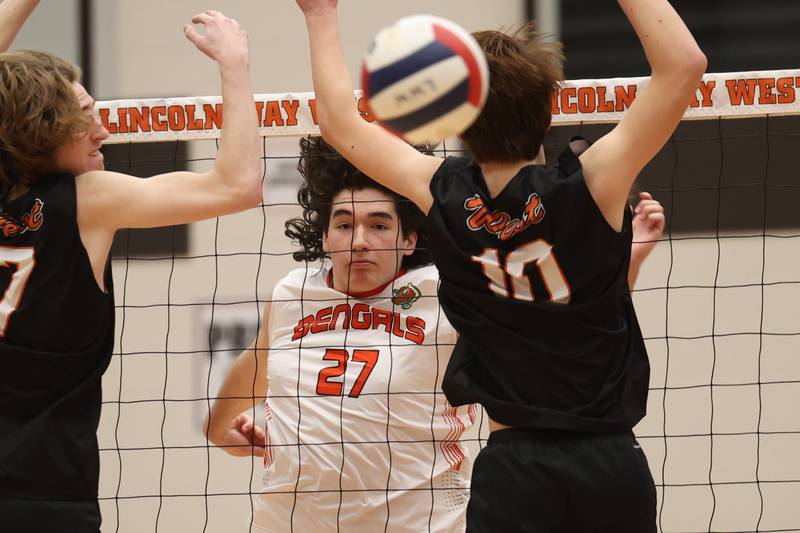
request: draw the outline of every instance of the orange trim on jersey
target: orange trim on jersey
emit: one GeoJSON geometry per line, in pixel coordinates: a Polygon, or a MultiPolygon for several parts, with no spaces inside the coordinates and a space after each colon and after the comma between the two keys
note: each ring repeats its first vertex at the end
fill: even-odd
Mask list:
{"type": "Polygon", "coordinates": [[[449,434],[441,441],[440,447],[447,461],[450,465],[452,470],[459,471],[466,456],[460,445],[460,439],[466,428],[464,424],[457,414],[457,408],[452,407],[450,403],[446,401],[444,411],[441,413],[444,419],[450,427],[449,434]]]}
{"type": "MultiPolygon", "coordinates": [[[[376,295],[380,293],[393,282],[407,273],[405,269],[401,268],[395,276],[395,277],[384,284],[372,290],[361,292],[351,292],[339,291],[353,298],[362,299],[368,298],[376,295]]],[[[333,278],[332,269],[330,269],[326,278],[326,285],[330,288],[336,290],[333,286],[333,278]]]]}
{"type": "Polygon", "coordinates": [[[270,434],[269,431],[269,422],[272,418],[272,413],[267,399],[264,404],[265,426],[265,453],[263,459],[263,464],[264,468],[269,468],[274,462],[274,458],[272,454],[270,434]]]}

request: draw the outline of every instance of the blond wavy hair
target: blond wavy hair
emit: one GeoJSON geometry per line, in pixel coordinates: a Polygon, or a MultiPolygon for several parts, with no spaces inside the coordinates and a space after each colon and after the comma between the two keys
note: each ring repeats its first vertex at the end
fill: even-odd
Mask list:
{"type": "Polygon", "coordinates": [[[38,177],[54,170],[53,159],[57,148],[70,142],[73,137],[87,131],[91,124],[91,117],[82,111],[71,85],[80,79],[80,70],[74,64],[46,52],[27,50],[19,50],[0,54],[0,202],[6,202],[16,186],[31,186],[38,177]]]}

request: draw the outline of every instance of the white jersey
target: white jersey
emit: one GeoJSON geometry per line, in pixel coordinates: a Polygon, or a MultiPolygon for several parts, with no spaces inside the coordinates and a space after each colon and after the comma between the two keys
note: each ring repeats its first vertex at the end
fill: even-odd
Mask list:
{"type": "Polygon", "coordinates": [[[268,533],[347,532],[463,532],[472,464],[458,440],[475,420],[475,406],[452,408],[441,391],[441,381],[457,336],[437,303],[438,272],[431,265],[406,272],[374,295],[348,296],[329,287],[329,270],[297,268],[280,281],[274,291],[269,323],[268,392],[266,406],[268,450],[265,459],[264,488],[255,503],[254,530],[268,533]]]}

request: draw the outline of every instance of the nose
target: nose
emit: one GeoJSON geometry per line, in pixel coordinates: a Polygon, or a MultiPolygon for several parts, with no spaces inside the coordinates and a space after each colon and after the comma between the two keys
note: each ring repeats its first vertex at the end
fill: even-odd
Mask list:
{"type": "Polygon", "coordinates": [[[108,138],[110,134],[104,126],[101,121],[98,115],[94,114],[93,125],[91,132],[91,137],[93,141],[97,142],[101,142],[108,138]]]}
{"type": "Polygon", "coordinates": [[[354,251],[361,251],[368,250],[369,248],[366,229],[361,225],[357,225],[354,229],[353,234],[351,246],[354,251]]]}

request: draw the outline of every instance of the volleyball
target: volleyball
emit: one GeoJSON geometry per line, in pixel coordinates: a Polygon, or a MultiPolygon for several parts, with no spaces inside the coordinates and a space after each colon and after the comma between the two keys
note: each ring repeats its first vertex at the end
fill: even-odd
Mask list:
{"type": "Polygon", "coordinates": [[[413,144],[436,143],[447,137],[459,134],[468,128],[478,116],[486,99],[489,83],[489,72],[485,55],[476,41],[466,30],[449,20],[431,15],[417,15],[403,18],[378,33],[364,59],[362,71],[362,89],[367,99],[370,111],[382,126],[413,144]]]}

